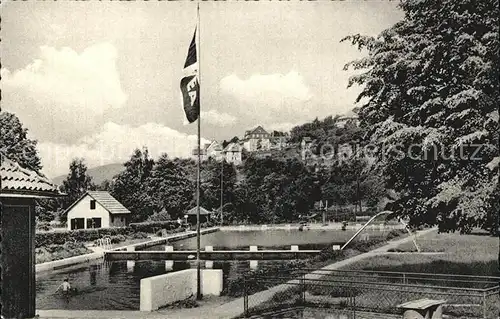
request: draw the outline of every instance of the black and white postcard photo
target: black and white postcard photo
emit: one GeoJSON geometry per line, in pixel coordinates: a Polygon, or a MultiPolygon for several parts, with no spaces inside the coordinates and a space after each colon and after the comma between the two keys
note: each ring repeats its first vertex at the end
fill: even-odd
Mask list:
{"type": "Polygon", "coordinates": [[[254,0],[19,1],[7,0],[0,3],[0,275],[0,319],[500,319],[500,111],[499,0],[254,0]]]}

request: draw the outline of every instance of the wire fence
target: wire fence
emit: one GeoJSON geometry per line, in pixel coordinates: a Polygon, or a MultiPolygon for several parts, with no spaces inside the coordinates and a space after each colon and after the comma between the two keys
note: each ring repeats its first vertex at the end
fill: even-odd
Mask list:
{"type": "Polygon", "coordinates": [[[324,270],[302,269],[292,275],[286,276],[248,276],[244,283],[244,317],[269,318],[280,318],[279,314],[286,310],[300,312],[300,315],[286,314],[282,318],[303,318],[305,309],[335,313],[327,318],[377,318],[379,314],[384,318],[400,318],[403,310],[397,306],[406,302],[427,298],[435,300],[444,300],[443,314],[451,318],[497,318],[500,313],[499,283],[500,278],[494,277],[463,276],[440,274],[429,274],[386,272],[324,270]],[[272,288],[256,293],[252,288],[255,282],[272,288]]]}

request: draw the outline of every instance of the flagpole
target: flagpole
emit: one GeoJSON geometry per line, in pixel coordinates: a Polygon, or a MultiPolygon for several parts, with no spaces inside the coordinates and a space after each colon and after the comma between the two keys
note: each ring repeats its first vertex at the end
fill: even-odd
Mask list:
{"type": "Polygon", "coordinates": [[[223,171],[225,159],[223,157],[222,161],[221,172],[221,186],[220,203],[220,210],[221,218],[220,225],[223,226],[223,171]]]}
{"type": "Polygon", "coordinates": [[[201,80],[201,62],[200,27],[200,20],[199,1],[197,5],[198,43],[197,49],[198,55],[198,80],[200,84],[199,109],[197,128],[198,138],[198,154],[197,177],[197,199],[196,197],[197,203],[197,251],[196,255],[197,261],[197,300],[202,300],[201,285],[201,275],[200,252],[200,177],[201,155],[201,151],[200,147],[201,141],[201,80]]]}

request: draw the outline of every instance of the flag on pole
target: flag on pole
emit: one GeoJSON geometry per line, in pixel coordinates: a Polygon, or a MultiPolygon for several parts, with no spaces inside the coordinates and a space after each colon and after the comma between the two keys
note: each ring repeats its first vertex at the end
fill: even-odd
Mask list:
{"type": "Polygon", "coordinates": [[[198,119],[200,111],[200,90],[198,74],[198,67],[196,41],[196,34],[197,30],[195,29],[194,35],[190,45],[184,67],[184,76],[181,80],[180,87],[182,95],[183,107],[186,117],[189,123],[192,123],[198,119]]]}

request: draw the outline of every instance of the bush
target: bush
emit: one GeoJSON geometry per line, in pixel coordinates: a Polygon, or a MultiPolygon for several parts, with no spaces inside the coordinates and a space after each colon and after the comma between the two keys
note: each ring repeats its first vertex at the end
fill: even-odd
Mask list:
{"type": "Polygon", "coordinates": [[[386,236],[386,240],[390,240],[399,236],[405,233],[406,231],[403,229],[393,229],[395,230],[391,230],[386,236]]]}
{"type": "Polygon", "coordinates": [[[163,221],[170,221],[172,220],[170,215],[165,211],[160,211],[162,212],[155,213],[148,218],[148,222],[163,221]]]}
{"type": "Polygon", "coordinates": [[[36,230],[47,231],[48,231],[53,227],[51,227],[49,222],[40,222],[36,223],[36,230]]]}
{"type": "Polygon", "coordinates": [[[122,242],[126,240],[126,237],[123,235],[117,235],[115,236],[111,236],[110,239],[111,243],[114,244],[122,242]]]}
{"type": "Polygon", "coordinates": [[[47,247],[39,248],[35,248],[36,259],[36,263],[40,263],[58,260],[88,253],[92,253],[92,251],[85,247],[82,243],[77,243],[70,242],[60,245],[48,245],[47,247]]]}
{"type": "Polygon", "coordinates": [[[139,232],[154,233],[160,229],[166,229],[168,230],[178,228],[179,224],[175,221],[149,221],[151,222],[134,223],[130,223],[129,226],[134,232],[139,232]]]}
{"type": "Polygon", "coordinates": [[[98,229],[85,229],[69,231],[59,232],[36,233],[36,240],[35,238],[36,247],[44,247],[55,244],[60,245],[64,244],[68,242],[91,242],[96,240],[105,236],[127,235],[133,232],[128,228],[100,228],[98,229]]]}
{"type": "Polygon", "coordinates": [[[36,208],[38,221],[39,220],[43,222],[49,222],[54,220],[55,218],[56,213],[51,211],[49,211],[42,207],[38,206],[36,208]]]}
{"type": "Polygon", "coordinates": [[[143,232],[132,233],[132,238],[137,239],[144,239],[148,238],[148,234],[147,234],[143,232]]]}

